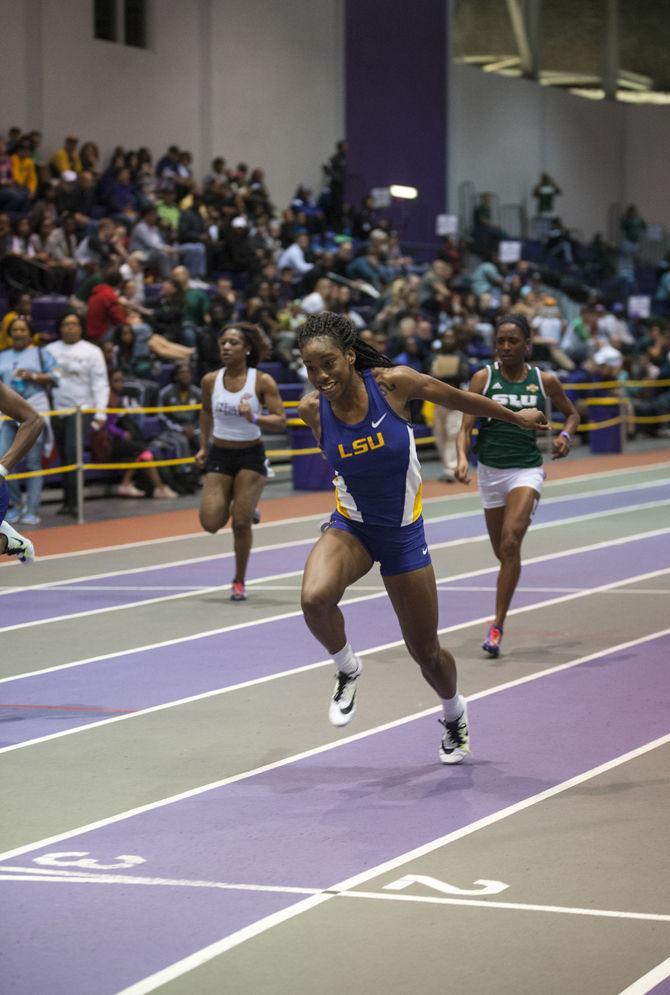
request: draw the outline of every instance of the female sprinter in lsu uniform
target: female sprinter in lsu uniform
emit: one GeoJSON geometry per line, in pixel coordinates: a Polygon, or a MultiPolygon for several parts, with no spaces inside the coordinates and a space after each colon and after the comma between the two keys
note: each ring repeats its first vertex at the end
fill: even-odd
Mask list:
{"type": "Polygon", "coordinates": [[[7,416],[19,424],[19,428],[9,448],[3,455],[0,451],[0,554],[15,555],[24,563],[31,563],[35,557],[33,543],[21,535],[8,523],[4,519],[9,503],[9,489],[5,478],[11,471],[26,455],[36,442],[43,430],[44,424],[39,414],[17,393],[0,382],[0,413],[7,416]]]}
{"type": "Polygon", "coordinates": [[[280,432],[285,428],[286,418],[276,382],[269,374],[257,371],[256,367],[265,350],[262,334],[255,325],[239,322],[225,325],[219,340],[222,369],[207,374],[202,378],[201,445],[195,461],[206,470],[200,506],[200,522],[206,531],[215,533],[227,523],[232,508],[232,524],[235,558],[235,573],[230,596],[233,601],[246,600],[245,583],[246,570],[252,543],[252,524],[256,507],[267,478],[264,447],[261,440],[261,429],[280,432]],[[207,448],[211,435],[212,439],[208,455],[207,448]]]}
{"type": "Polygon", "coordinates": [[[411,399],[424,400],[476,414],[498,417],[522,428],[547,424],[539,410],[517,413],[404,367],[392,367],[389,360],[359,338],[353,324],[343,316],[326,312],[309,317],[298,333],[298,344],[311,384],[317,389],[303,398],[298,409],[336,472],[337,510],[309,555],[303,576],[302,607],[308,628],[333,657],[338,672],[329,711],[331,724],[345,726],[354,715],[356,686],[362,668],[348,641],[338,603],[347,587],[365,575],[378,560],[384,583],[399,621],[407,647],[426,680],[442,700],[445,730],[438,755],[442,763],[459,763],[469,751],[466,702],[458,693],[454,657],[438,643],[436,582],[425,537],[422,517],[420,469],[408,414],[411,399]]]}
{"type": "MultiPolygon", "coordinates": [[[[494,552],[501,564],[497,580],[495,618],[481,647],[493,657],[499,656],[505,620],[521,572],[521,544],[539,500],[545,475],[542,455],[537,446],[534,433],[487,417],[481,421],[476,445],[479,487],[489,535],[494,552]]],[[[474,374],[469,391],[487,397],[509,410],[545,410],[547,396],[554,407],[565,415],[564,429],[552,441],[552,459],[564,458],[570,452],[571,437],[579,423],[579,415],[555,376],[525,363],[531,340],[530,326],[523,316],[511,314],[498,319],[495,340],[497,361],[474,374]]],[[[475,420],[474,415],[465,415],[457,441],[458,462],[456,478],[468,484],[468,451],[475,420]]]]}

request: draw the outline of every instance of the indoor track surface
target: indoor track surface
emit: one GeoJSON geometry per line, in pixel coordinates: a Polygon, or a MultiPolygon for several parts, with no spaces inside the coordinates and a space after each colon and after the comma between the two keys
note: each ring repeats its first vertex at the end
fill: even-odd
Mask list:
{"type": "Polygon", "coordinates": [[[552,472],[524,549],[524,567],[498,661],[479,649],[493,610],[496,569],[476,491],[427,485],[424,515],[439,590],[441,639],[457,656],[461,692],[468,698],[473,756],[454,768],[437,763],[440,706],[409,658],[376,567],[349,591],[344,603],[350,641],[364,659],[357,714],[349,727],[336,731],[326,720],[334,666],[303,624],[299,601],[302,568],[332,499],[321,494],[308,515],[299,500],[263,504],[264,523],[256,528],[246,603],[229,602],[232,536],[198,533],[194,513],[181,527],[134,524],[133,540],[89,525],[35,534],[40,559],[30,570],[13,563],[0,567],[0,757],[3,798],[0,856],[3,919],[0,991],[13,995],[99,995],[150,992],[247,995],[474,994],[638,995],[670,991],[670,895],[668,867],[670,713],[670,453],[657,451],[635,459],[587,460],[552,472]]]}

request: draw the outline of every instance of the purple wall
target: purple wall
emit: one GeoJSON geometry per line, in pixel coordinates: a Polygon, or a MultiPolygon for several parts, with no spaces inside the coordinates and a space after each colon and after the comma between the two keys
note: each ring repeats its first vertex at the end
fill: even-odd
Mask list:
{"type": "Polygon", "coordinates": [[[419,191],[419,198],[414,202],[394,203],[391,220],[396,226],[402,221],[404,238],[415,241],[435,241],[435,215],[446,209],[446,115],[447,5],[445,0],[346,0],[345,50],[346,118],[346,137],[349,145],[347,199],[356,206],[370,188],[398,183],[416,186],[419,191]]]}

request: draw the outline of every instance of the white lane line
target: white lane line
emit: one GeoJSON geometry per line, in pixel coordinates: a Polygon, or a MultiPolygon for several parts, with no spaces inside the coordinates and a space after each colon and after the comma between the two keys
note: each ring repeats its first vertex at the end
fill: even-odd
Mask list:
{"type": "MultiPolygon", "coordinates": [[[[23,845],[0,854],[1,862],[128,819],[147,812],[156,810],[228,785],[269,772],[389,730],[437,713],[442,708],[438,705],[342,738],[249,770],[157,800],[32,843],[23,845]]],[[[573,668],[579,665],[670,635],[670,627],[655,633],[637,638],[498,685],[467,696],[469,701],[475,701],[573,668]]],[[[332,659],[318,664],[312,664],[286,674],[309,670],[327,664],[332,666],[332,659]]],[[[246,687],[259,682],[251,681],[237,686],[246,687]]],[[[156,711],[167,706],[158,706],[146,711],[156,711]]],[[[56,734],[42,739],[58,738],[61,734],[56,734]]],[[[0,752],[7,752],[18,747],[10,747],[0,752]]],[[[373,649],[362,653],[373,653],[373,649]]]]}
{"type": "MultiPolygon", "coordinates": [[[[217,560],[233,559],[234,551],[220,551],[222,552],[135,567],[81,575],[61,580],[46,581],[33,585],[6,585],[0,588],[0,596],[40,590],[67,590],[69,586],[96,580],[187,566],[217,560]]],[[[549,528],[600,517],[666,506],[669,500],[665,499],[627,505],[616,508],[576,515],[550,522],[537,522],[534,531],[538,528],[549,528]]],[[[564,495],[543,499],[542,505],[583,499],[639,489],[647,489],[666,485],[664,481],[646,482],[619,488],[597,490],[576,495],[564,495]]],[[[318,539],[318,534],[309,537],[255,547],[255,554],[312,544],[318,539]]],[[[426,520],[426,524],[439,524],[451,520],[481,516],[482,511],[479,506],[473,509],[441,515],[426,520]]],[[[297,521],[323,520],[327,515],[318,515],[300,519],[288,519],[287,522],[297,521]]],[[[455,542],[478,541],[488,538],[487,533],[469,540],[463,539],[455,542]]],[[[441,548],[446,543],[434,543],[431,548],[441,548]]],[[[440,498],[431,500],[448,500],[440,498]]],[[[16,567],[16,563],[10,565],[16,567]]]]}
{"type": "MultiPolygon", "coordinates": [[[[0,880],[10,880],[31,883],[38,882],[98,884],[200,889],[285,894],[314,895],[328,894],[334,889],[315,887],[286,886],[150,877],[126,874],[101,874],[11,866],[0,870],[0,880]]],[[[487,899],[483,900],[362,891],[345,891],[337,890],[333,897],[407,902],[411,903],[498,909],[499,910],[526,911],[665,922],[670,922],[670,914],[647,913],[577,907],[568,907],[543,904],[515,903],[487,899]]]]}
{"type": "MultiPolygon", "coordinates": [[[[123,650],[110,652],[37,670],[0,678],[0,684],[20,680],[129,655],[164,648],[221,634],[302,616],[302,611],[291,611],[275,615],[234,624],[185,636],[173,638],[123,650]]],[[[524,560],[525,566],[589,551],[659,534],[666,534],[668,530],[659,530],[659,532],[646,533],[587,546],[582,546],[555,553],[542,555],[524,560]]],[[[662,576],[669,572],[669,568],[642,574],[589,590],[587,594],[600,593],[626,584],[662,576]]],[[[497,568],[483,568],[444,578],[437,578],[438,589],[443,590],[440,585],[492,573],[497,568]]],[[[345,606],[385,596],[386,590],[382,589],[373,594],[343,599],[339,606],[345,606]]],[[[475,624],[482,624],[489,620],[489,615],[479,619],[440,629],[444,633],[475,624]]],[[[582,591],[542,602],[545,607],[582,595],[582,591]]],[[[526,611],[536,606],[530,606],[510,610],[510,615],[526,611]]],[[[385,645],[390,647],[402,644],[402,640],[385,645]]],[[[301,672],[302,668],[285,673],[301,672]]],[[[257,679],[263,681],[273,677],[257,679]]]]}
{"type": "Polygon", "coordinates": [[[670,742],[670,735],[667,735],[607,762],[457,830],[367,870],[335,885],[326,893],[308,897],[288,908],[265,917],[246,927],[223,938],[122,990],[118,995],[145,995],[183,975],[235,947],[336,897],[331,892],[347,892],[349,898],[356,887],[460,839],[479,831],[633,760],[670,742]]]}
{"type": "MultiPolygon", "coordinates": [[[[210,554],[153,564],[82,575],[60,580],[45,581],[34,585],[7,585],[0,588],[0,597],[12,594],[42,590],[63,590],[72,585],[119,576],[150,572],[233,558],[234,551],[229,550],[210,554]]],[[[667,505],[667,499],[641,503],[637,503],[597,512],[592,512],[560,519],[555,522],[537,522],[536,527],[545,528],[621,512],[625,513],[650,508],[667,505]]],[[[255,547],[254,551],[255,555],[307,545],[315,542],[319,538],[318,533],[313,536],[255,547]]],[[[459,519],[482,516],[482,510],[479,506],[473,509],[441,515],[425,520],[431,525],[459,519]]],[[[631,490],[663,486],[665,481],[651,484],[643,483],[628,487],[588,492],[577,496],[580,500],[612,493],[627,492],[631,490]]],[[[544,498],[543,505],[568,501],[570,497],[544,498]]],[[[325,515],[313,516],[319,520],[324,520],[325,515]]],[[[433,544],[432,548],[439,548],[442,544],[433,544]]],[[[487,534],[477,538],[487,538],[487,534]]]]}
{"type": "Polygon", "coordinates": [[[433,896],[425,896],[405,895],[348,890],[338,892],[336,897],[359,898],[389,901],[404,901],[412,903],[458,906],[470,906],[478,908],[491,908],[500,910],[525,911],[599,917],[666,922],[670,922],[670,915],[664,914],[630,912],[622,911],[523,903],[515,903],[492,900],[461,899],[433,896]]]}
{"type": "MultiPolygon", "coordinates": [[[[128,610],[168,601],[180,600],[227,589],[230,582],[224,584],[201,588],[191,591],[182,589],[179,593],[75,612],[0,627],[0,633],[77,619],[99,614],[128,610]]],[[[596,519],[658,507],[669,507],[667,499],[569,517],[546,523],[538,523],[534,530],[554,528],[587,520],[596,519]]],[[[476,536],[462,538],[431,544],[431,551],[474,543],[490,541],[487,533],[476,536]]],[[[40,589],[59,590],[62,585],[70,585],[77,582],[78,578],[46,583],[30,588],[22,588],[1,592],[7,594],[40,589]]],[[[84,581],[145,572],[154,568],[141,567],[80,578],[84,581]]],[[[247,586],[261,584],[265,581],[281,577],[302,576],[302,569],[254,579],[247,582],[247,586]]],[[[602,543],[598,545],[614,545],[621,541],[666,533],[669,529],[660,529],[602,543]]],[[[264,549],[293,547],[312,543],[316,541],[316,537],[310,539],[280,544],[264,549]]],[[[163,566],[181,566],[199,561],[195,560],[177,561],[163,566]]],[[[217,555],[199,558],[203,560],[218,559],[217,555]]],[[[558,557],[565,554],[558,552],[554,556],[558,557]]],[[[585,546],[584,550],[597,547],[585,546]]],[[[458,515],[445,517],[463,517],[458,515]]],[[[534,562],[530,559],[524,563],[534,562]]]]}
{"type": "MultiPolygon", "coordinates": [[[[115,651],[16,675],[0,678],[0,684],[10,681],[19,680],[119,657],[165,647],[241,629],[301,616],[302,611],[291,611],[204,631],[189,635],[143,645],[119,651],[115,651]]],[[[573,547],[559,552],[532,557],[523,561],[525,566],[628,542],[668,533],[670,530],[663,529],[636,534],[586,546],[573,547]]],[[[437,578],[436,585],[451,584],[457,581],[481,576],[495,572],[497,568],[488,567],[455,575],[449,578],[437,578]]],[[[340,602],[340,607],[382,597],[386,594],[385,589],[375,588],[375,594],[346,598],[340,602]]],[[[250,581],[247,586],[263,583],[267,580],[279,579],[300,575],[295,572],[250,581]]],[[[638,579],[660,576],[667,571],[661,570],[648,574],[638,575],[638,579]]],[[[25,628],[23,624],[13,628],[25,628]]],[[[118,606],[116,610],[122,610],[123,606],[118,606]]],[[[96,614],[94,609],[88,614],[96,614]]],[[[5,627],[0,632],[13,627],[5,627]]],[[[152,602],[145,601],[141,604],[147,604],[152,602]]],[[[454,542],[461,543],[461,539],[454,542]]],[[[510,614],[518,610],[514,609],[510,614]]]]}
{"type": "MultiPolygon", "coordinates": [[[[40,561],[45,561],[91,555],[107,552],[137,548],[182,540],[209,539],[208,534],[200,530],[196,532],[145,540],[140,540],[69,552],[49,554],[39,557],[40,561]]],[[[606,478],[669,469],[667,462],[655,462],[626,468],[582,474],[546,481],[545,489],[571,485],[585,480],[606,478]]],[[[262,522],[255,526],[255,530],[279,527],[289,524],[319,520],[324,518],[329,512],[324,512],[310,515],[296,516],[269,522],[262,522]]],[[[477,491],[467,493],[437,496],[424,499],[423,505],[441,502],[451,502],[476,497],[477,491]]],[[[652,486],[656,483],[663,483],[662,479],[658,481],[652,480],[646,483],[631,485],[631,487],[652,486]]],[[[15,563],[0,564],[0,568],[15,569],[20,565],[15,563]]],[[[227,526],[220,534],[230,533],[231,529],[227,526]]],[[[601,493],[607,493],[611,489],[605,488],[601,493]]],[[[544,498],[544,503],[551,499],[544,498]]],[[[566,493],[565,498],[571,496],[566,493]]]]}
{"type": "Polygon", "coordinates": [[[620,993],[618,995],[645,995],[670,976],[670,957],[669,957],[620,993]]]}

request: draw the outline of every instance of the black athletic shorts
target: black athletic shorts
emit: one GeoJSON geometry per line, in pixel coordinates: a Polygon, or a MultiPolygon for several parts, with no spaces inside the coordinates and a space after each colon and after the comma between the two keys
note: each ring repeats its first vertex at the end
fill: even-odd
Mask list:
{"type": "Polygon", "coordinates": [[[219,473],[234,477],[241,470],[248,469],[267,477],[267,470],[265,463],[265,450],[263,444],[259,443],[248,447],[238,449],[234,448],[230,449],[211,445],[204,471],[206,473],[219,473]]]}

